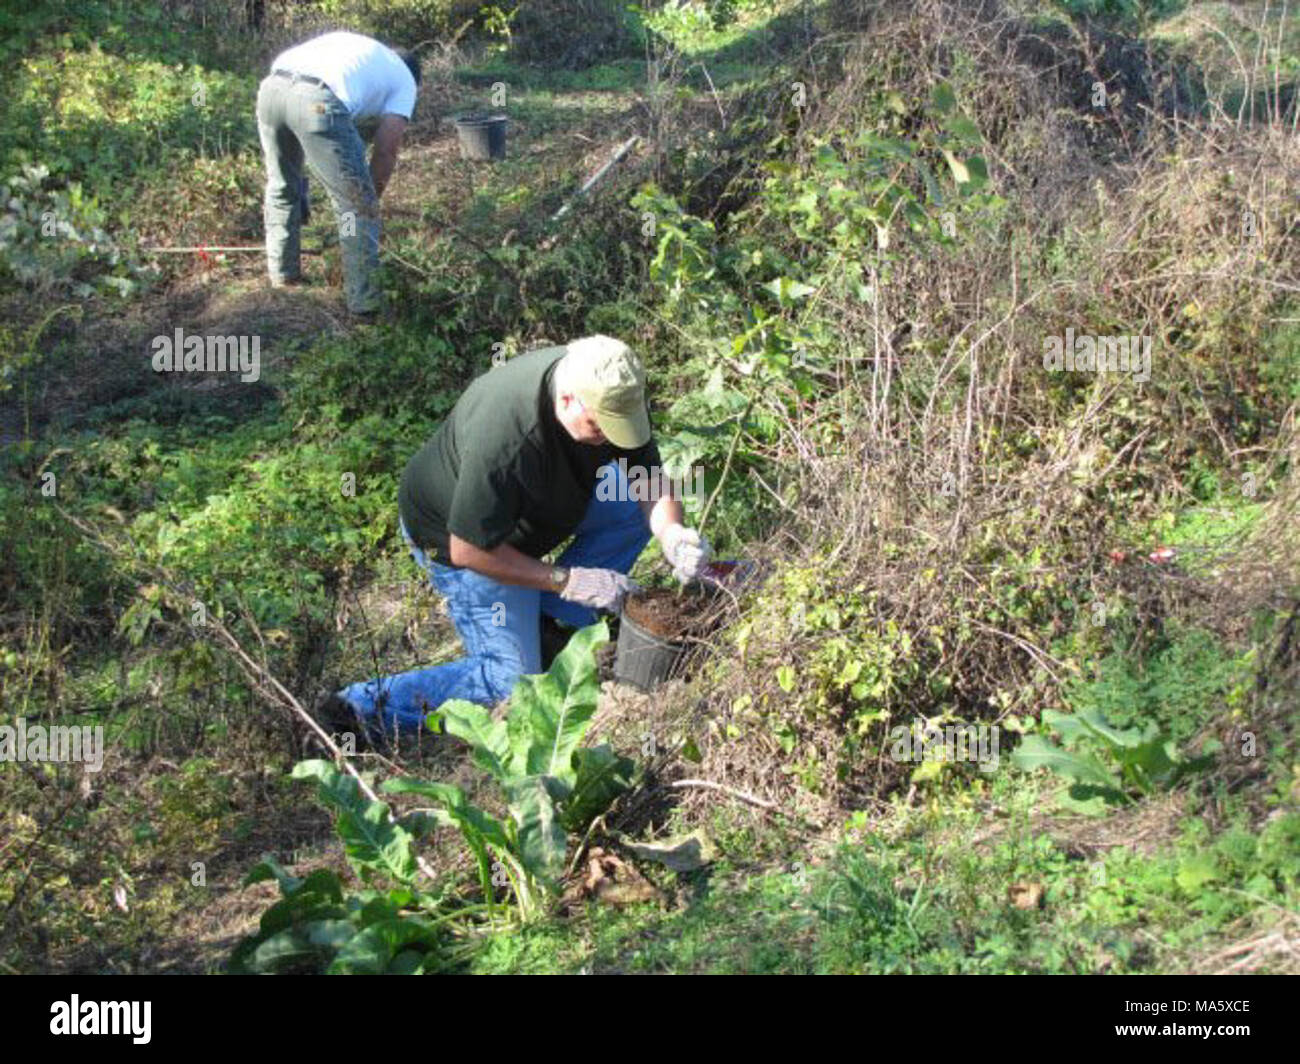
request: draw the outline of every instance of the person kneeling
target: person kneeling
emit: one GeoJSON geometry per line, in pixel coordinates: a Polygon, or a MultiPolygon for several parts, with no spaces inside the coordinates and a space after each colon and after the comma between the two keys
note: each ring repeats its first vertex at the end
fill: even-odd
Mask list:
{"type": "Polygon", "coordinates": [[[417,730],[429,713],[453,698],[491,706],[508,698],[520,676],[542,672],[541,617],[570,630],[593,624],[601,612],[617,613],[632,585],[627,575],[652,535],[658,538],[678,581],[695,579],[708,561],[711,549],[700,533],[683,525],[683,505],[669,490],[643,500],[629,497],[627,471],[638,467],[651,472],[651,483],[665,483],[646,405],[644,368],[637,357],[621,340],[597,335],[518,356],[473,381],[430,441],[406,465],[399,492],[400,530],[414,558],[443,597],[467,655],[447,664],[351,684],[331,696],[331,709],[387,732],[417,730]],[[574,538],[553,566],[540,560],[570,536],[574,538]],[[617,490],[594,491],[601,476],[617,478],[617,490]]]}

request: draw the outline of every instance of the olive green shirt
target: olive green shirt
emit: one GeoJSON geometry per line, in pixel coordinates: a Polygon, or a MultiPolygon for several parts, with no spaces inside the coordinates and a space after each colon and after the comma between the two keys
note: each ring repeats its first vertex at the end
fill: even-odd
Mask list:
{"type": "Polygon", "coordinates": [[[570,536],[585,516],[595,489],[599,468],[623,457],[630,466],[658,467],[661,458],[653,438],[641,448],[625,450],[607,442],[596,446],[575,441],[555,417],[552,379],[555,365],[566,350],[555,346],[518,356],[473,380],[431,440],[407,464],[400,484],[399,507],[402,521],[415,543],[441,564],[450,565],[449,534],[486,551],[506,542],[533,558],[541,558],[570,536]]]}

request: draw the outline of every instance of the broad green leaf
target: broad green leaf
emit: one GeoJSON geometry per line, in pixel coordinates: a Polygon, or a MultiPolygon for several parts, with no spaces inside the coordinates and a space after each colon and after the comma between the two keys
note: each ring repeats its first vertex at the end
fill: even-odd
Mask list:
{"type": "Polygon", "coordinates": [[[594,652],[596,647],[608,641],[608,625],[602,620],[575,634],[556,658],[548,674],[540,678],[524,677],[516,687],[511,706],[510,737],[514,760],[511,767],[519,774],[555,776],[571,786],[573,782],[572,758],[596,710],[599,690],[594,652]],[[525,765],[519,765],[518,757],[525,739],[527,743],[525,765]]]}
{"type": "Polygon", "coordinates": [[[818,192],[814,189],[809,189],[795,199],[794,204],[796,209],[808,215],[810,219],[818,217],[817,207],[818,203],[818,192]]]}
{"type": "Polygon", "coordinates": [[[317,779],[319,799],[337,811],[336,829],[344,842],[346,855],[356,871],[364,877],[375,871],[381,871],[404,883],[414,877],[416,866],[410,833],[390,819],[388,805],[368,799],[362,794],[354,779],[337,769],[330,761],[310,760],[297,763],[291,773],[294,779],[317,779]]]}
{"type": "Polygon", "coordinates": [[[381,870],[400,882],[408,882],[415,876],[416,866],[411,836],[405,829],[389,820],[389,806],[380,802],[367,802],[364,811],[359,815],[348,813],[340,814],[336,827],[344,843],[346,854],[354,868],[363,876],[370,870],[381,870]]]}
{"type": "Polygon", "coordinates": [[[556,657],[547,674],[553,678],[561,691],[571,692],[594,679],[596,675],[595,650],[609,640],[608,623],[603,619],[580,630],[571,637],[568,643],[556,657]]]}
{"type": "Polygon", "coordinates": [[[304,893],[310,893],[325,899],[340,903],[343,901],[343,888],[338,876],[332,869],[316,869],[301,881],[300,890],[304,893]]]}
{"type": "Polygon", "coordinates": [[[340,949],[327,970],[327,974],[383,974],[393,954],[387,938],[380,927],[372,926],[355,933],[340,949]]]}
{"type": "Polygon", "coordinates": [[[356,917],[359,926],[368,926],[375,923],[400,918],[402,905],[394,898],[387,893],[377,891],[372,891],[361,906],[356,917]]]}
{"type": "Polygon", "coordinates": [[[1026,736],[1011,756],[1012,763],[1023,770],[1031,771],[1042,766],[1076,781],[1100,787],[1119,790],[1119,782],[1095,757],[1067,752],[1055,746],[1038,736],[1026,736]]]}
{"type": "Polygon", "coordinates": [[[263,914],[259,923],[259,930],[262,937],[283,930],[308,920],[345,917],[347,912],[342,901],[324,895],[299,891],[272,904],[263,914]]]}
{"type": "Polygon", "coordinates": [[[344,904],[304,890],[278,899],[261,915],[257,932],[246,936],[237,944],[226,964],[226,970],[233,974],[259,974],[275,970],[275,958],[283,951],[288,962],[317,952],[304,931],[304,926],[329,921],[349,923],[350,913],[344,904]],[[259,960],[255,953],[273,939],[277,942],[263,950],[259,960]]]}
{"type": "Polygon", "coordinates": [[[350,919],[318,919],[304,924],[301,929],[311,944],[329,950],[337,949],[347,941],[356,931],[356,926],[350,919]]]}
{"type": "Polygon", "coordinates": [[[579,749],[574,753],[575,769],[575,781],[573,790],[563,806],[562,819],[564,825],[570,832],[581,832],[598,816],[604,813],[618,796],[629,788],[635,766],[631,759],[617,756],[607,743],[595,747],[579,749]]]}
{"type": "Polygon", "coordinates": [[[1052,709],[1044,709],[1041,716],[1042,726],[1056,733],[1066,745],[1072,745],[1079,737],[1091,734],[1089,730],[1076,715],[1062,712],[1052,709]]]}
{"type": "Polygon", "coordinates": [[[505,763],[509,753],[506,721],[493,719],[490,710],[477,704],[462,700],[452,700],[443,704],[440,708],[445,730],[449,734],[461,739],[470,745],[474,762],[498,780],[503,780],[508,775],[505,763]]]}
{"type": "Polygon", "coordinates": [[[857,681],[863,670],[865,663],[861,658],[854,658],[847,660],[835,680],[838,686],[845,687],[857,681]]]}
{"type": "Polygon", "coordinates": [[[1108,723],[1099,711],[1091,709],[1075,716],[1076,720],[1089,731],[1103,739],[1113,747],[1122,748],[1135,748],[1154,735],[1154,731],[1150,729],[1148,735],[1137,729],[1118,729],[1108,723]]]}
{"type": "Polygon", "coordinates": [[[528,775],[547,763],[548,744],[537,733],[549,734],[553,731],[557,708],[562,702],[562,695],[552,677],[548,673],[535,676],[522,676],[511,693],[510,705],[504,722],[508,748],[502,784],[528,775]]]}
{"type": "Polygon", "coordinates": [[[510,813],[517,827],[517,853],[525,868],[538,879],[552,884],[563,870],[566,851],[566,834],[558,819],[554,805],[544,780],[539,776],[530,776],[522,779],[509,781],[505,787],[510,813]]]}
{"type": "Polygon", "coordinates": [[[1144,792],[1151,791],[1152,785],[1170,783],[1180,767],[1175,745],[1172,741],[1155,738],[1136,747],[1120,751],[1122,766],[1144,792]]]}
{"type": "Polygon", "coordinates": [[[508,841],[504,827],[499,820],[472,804],[461,789],[451,784],[402,777],[386,781],[381,788],[387,793],[415,793],[434,799],[441,805],[444,816],[439,818],[440,822],[463,831],[467,829],[490,845],[503,849],[508,848],[508,841]]]}
{"type": "Polygon", "coordinates": [[[382,974],[390,969],[390,964],[398,953],[411,945],[420,945],[428,949],[436,948],[439,941],[438,931],[419,916],[405,915],[385,918],[371,924],[344,944],[328,969],[328,974],[382,974]]]}
{"type": "MultiPolygon", "coordinates": [[[[556,776],[544,775],[539,777],[542,781],[548,795],[557,807],[571,796],[574,788],[570,783],[556,776]]],[[[575,760],[579,753],[575,750],[575,760]]]]}
{"type": "Polygon", "coordinates": [[[788,665],[782,665],[777,670],[776,676],[778,684],[784,692],[789,693],[793,690],[795,683],[795,676],[794,669],[788,665]]]}
{"type": "Polygon", "coordinates": [[[312,945],[299,929],[290,928],[269,937],[251,949],[246,958],[241,958],[241,962],[250,970],[259,973],[274,972],[315,959],[321,952],[320,948],[312,945]]]}
{"type": "Polygon", "coordinates": [[[954,108],[956,104],[955,96],[951,87],[947,82],[940,82],[933,89],[931,95],[931,105],[942,114],[946,114],[954,108]]]}
{"type": "Polygon", "coordinates": [[[291,779],[315,779],[320,785],[320,796],[325,803],[339,810],[350,810],[358,807],[362,797],[354,779],[349,775],[341,771],[330,761],[315,759],[297,762],[291,771],[291,779]]]}

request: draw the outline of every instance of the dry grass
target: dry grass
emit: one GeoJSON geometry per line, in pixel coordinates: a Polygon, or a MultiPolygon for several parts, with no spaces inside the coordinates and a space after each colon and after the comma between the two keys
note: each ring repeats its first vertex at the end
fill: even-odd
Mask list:
{"type": "MultiPolygon", "coordinates": [[[[870,127],[874,94],[886,85],[905,101],[926,100],[933,84],[951,77],[959,55],[974,67],[961,78],[960,103],[984,133],[993,185],[1017,205],[991,235],[968,237],[957,252],[914,242],[895,255],[873,302],[822,300],[841,342],[822,378],[827,396],[810,404],[776,388],[759,405],[784,426],[777,446],[744,440],[780,471],[773,487],[786,509],[779,536],[755,552],[816,576],[821,590],[870,600],[862,637],[892,625],[909,634],[923,676],[888,707],[897,723],[927,712],[926,677],[956,676],[951,702],[968,719],[996,720],[1060,704],[1060,684],[1078,671],[1050,650],[1085,604],[1112,593],[1132,602],[1147,633],[1174,616],[1239,636],[1258,608],[1286,609],[1300,588],[1295,417],[1272,400],[1263,423],[1243,429],[1240,394],[1260,395],[1258,350],[1290,292],[1300,291],[1300,251],[1292,195],[1300,152],[1287,123],[1245,125],[1219,117],[1189,123],[1181,95],[1157,84],[1171,69],[1114,41],[1040,34],[986,4],[863,5],[850,21],[855,33],[803,126],[804,135],[850,137],[859,121],[870,127]],[[1185,479],[1193,455],[1276,485],[1264,526],[1243,541],[1220,545],[1213,573],[1109,557],[1152,517],[1194,501],[1185,479]],[[1070,326],[1081,332],[1152,336],[1153,378],[1139,391],[1124,377],[1096,375],[1063,403],[1060,382],[1042,369],[1042,341],[1070,326]],[[1102,126],[1076,94],[1079,73],[1096,68],[1105,79],[1146,79],[1140,106],[1107,114],[1102,126]],[[1017,616],[1008,606],[1009,586],[1032,590],[1041,604],[1017,616]],[[1049,273],[1043,253],[1054,246],[1066,257],[1049,273]],[[1243,238],[1246,211],[1259,224],[1243,238]]],[[[834,778],[851,709],[818,718],[792,711],[773,674],[785,662],[803,672],[827,633],[812,637],[791,630],[787,603],[767,601],[751,606],[752,635],[745,658],[715,670],[705,766],[709,773],[797,808],[859,807],[904,784],[905,773],[882,756],[863,756],[834,778]],[[820,762],[824,794],[800,786],[771,730],[779,719],[798,728],[800,754],[820,762]]]]}
{"type": "MultiPolygon", "coordinates": [[[[1276,919],[1269,926],[1251,930],[1242,929],[1243,937],[1227,946],[1214,948],[1194,960],[1191,971],[1197,974],[1228,975],[1262,973],[1277,975],[1300,975],[1300,915],[1274,907],[1265,912],[1265,918],[1276,919]]],[[[1241,922],[1254,925],[1260,921],[1260,912],[1241,922]]]]}

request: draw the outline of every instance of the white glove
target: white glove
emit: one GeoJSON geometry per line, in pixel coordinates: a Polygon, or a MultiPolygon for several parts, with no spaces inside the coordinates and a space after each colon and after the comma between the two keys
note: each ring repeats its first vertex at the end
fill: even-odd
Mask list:
{"type": "Polygon", "coordinates": [[[568,579],[560,595],[562,599],[599,610],[614,613],[619,612],[624,597],[637,587],[626,575],[610,569],[574,567],[569,569],[568,579]]]}
{"type": "Polygon", "coordinates": [[[664,554],[672,567],[674,577],[682,583],[698,578],[711,556],[711,549],[706,539],[701,536],[699,532],[679,524],[672,524],[665,529],[661,541],[664,554]]]}

